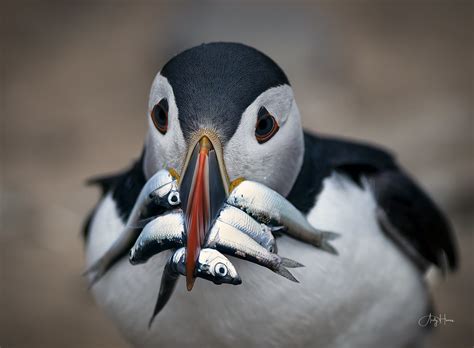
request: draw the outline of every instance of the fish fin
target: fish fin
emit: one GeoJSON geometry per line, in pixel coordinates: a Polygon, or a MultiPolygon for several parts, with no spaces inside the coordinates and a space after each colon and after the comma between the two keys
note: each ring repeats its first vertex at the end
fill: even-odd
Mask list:
{"type": "Polygon", "coordinates": [[[334,240],[340,237],[340,234],[335,232],[325,231],[321,231],[321,233],[324,241],[325,240],[334,240]]]}
{"type": "Polygon", "coordinates": [[[340,237],[340,234],[334,232],[324,231],[319,231],[321,234],[321,242],[319,246],[319,248],[334,255],[338,255],[338,251],[329,243],[329,241],[334,240],[340,237]]]}
{"type": "Polygon", "coordinates": [[[290,268],[294,268],[305,267],[304,265],[298,262],[288,258],[282,257],[281,258],[281,264],[282,266],[290,268]]]}
{"type": "Polygon", "coordinates": [[[275,273],[288,279],[291,281],[298,283],[300,282],[283,266],[280,266],[278,269],[274,270],[275,273]]]}
{"type": "Polygon", "coordinates": [[[156,304],[152,315],[149,321],[148,325],[148,329],[150,329],[154,319],[161,310],[162,310],[169,300],[176,286],[178,280],[179,274],[174,271],[171,266],[173,255],[171,255],[169,260],[163,271],[163,274],[161,279],[160,288],[156,304]]]}
{"type": "Polygon", "coordinates": [[[139,220],[134,223],[130,222],[131,223],[127,223],[126,228],[135,229],[141,229],[145,227],[148,223],[155,219],[158,215],[155,215],[150,217],[142,219],[139,220]]]}
{"type": "Polygon", "coordinates": [[[271,233],[276,236],[282,236],[287,230],[288,229],[284,226],[280,225],[281,226],[269,226],[271,233]]]}

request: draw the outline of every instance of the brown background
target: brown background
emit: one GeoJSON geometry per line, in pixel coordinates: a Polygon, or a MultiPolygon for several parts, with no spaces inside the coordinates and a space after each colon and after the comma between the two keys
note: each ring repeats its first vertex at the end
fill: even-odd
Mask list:
{"type": "Polygon", "coordinates": [[[448,1],[393,2],[353,1],[310,3],[199,2],[105,1],[91,2],[37,1],[2,2],[1,75],[1,204],[0,347],[122,347],[127,345],[93,302],[80,275],[83,268],[82,242],[79,233],[81,222],[98,197],[98,191],[83,186],[83,180],[90,175],[113,171],[128,165],[140,152],[145,131],[147,94],[152,78],[166,60],[183,49],[204,42],[219,40],[242,42],[257,47],[275,59],[287,73],[294,87],[305,127],[316,131],[366,139],[392,148],[399,156],[400,162],[415,175],[451,218],[458,235],[462,254],[462,269],[436,288],[434,296],[439,311],[456,322],[436,329],[428,347],[473,347],[472,273],[473,179],[472,2],[448,1]]]}

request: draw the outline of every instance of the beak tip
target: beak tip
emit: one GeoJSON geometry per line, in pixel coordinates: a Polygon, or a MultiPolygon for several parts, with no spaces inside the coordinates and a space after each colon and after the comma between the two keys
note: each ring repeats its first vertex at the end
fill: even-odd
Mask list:
{"type": "Polygon", "coordinates": [[[188,279],[187,277],[186,281],[186,285],[187,291],[191,291],[193,288],[195,280],[194,278],[188,279]]]}

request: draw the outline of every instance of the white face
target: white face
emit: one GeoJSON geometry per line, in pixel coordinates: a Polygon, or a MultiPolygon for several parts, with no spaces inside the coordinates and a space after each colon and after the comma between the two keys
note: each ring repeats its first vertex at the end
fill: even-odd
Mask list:
{"type": "Polygon", "coordinates": [[[178,112],[173,91],[167,79],[158,73],[153,82],[150,93],[148,107],[148,132],[145,144],[146,149],[145,153],[144,170],[147,179],[154,175],[158,170],[170,167],[179,170],[186,155],[187,145],[182,132],[178,118],[178,112]],[[153,108],[162,98],[166,98],[168,102],[168,129],[166,134],[161,134],[156,128],[150,116],[153,108]]]}
{"type": "Polygon", "coordinates": [[[299,112],[293,94],[292,88],[288,84],[269,89],[260,95],[245,111],[242,116],[241,121],[234,135],[224,147],[224,156],[228,173],[231,180],[241,176],[246,179],[259,182],[271,188],[285,196],[289,193],[296,179],[302,164],[304,152],[304,141],[299,112]],[[265,107],[278,123],[279,129],[271,139],[264,143],[258,143],[255,134],[258,114],[260,107],[265,107]]]}
{"type": "MultiPolygon", "coordinates": [[[[266,90],[248,106],[242,115],[240,123],[234,134],[223,146],[225,166],[231,181],[239,177],[259,182],[275,190],[285,196],[289,193],[296,179],[302,164],[304,152],[304,141],[299,112],[293,94],[292,88],[288,85],[283,85],[266,90]],[[259,111],[263,106],[275,119],[279,127],[278,131],[267,141],[263,143],[258,142],[256,136],[256,129],[259,111]]],[[[169,106],[168,117],[168,131],[163,135],[157,130],[150,116],[148,118],[149,129],[146,141],[146,146],[144,170],[147,178],[151,177],[156,171],[165,167],[172,167],[179,170],[184,162],[187,151],[187,144],[182,132],[178,118],[178,112],[172,88],[165,77],[158,74],[155,79],[151,89],[148,110],[149,115],[154,107],[161,99],[166,98],[169,106]]]]}

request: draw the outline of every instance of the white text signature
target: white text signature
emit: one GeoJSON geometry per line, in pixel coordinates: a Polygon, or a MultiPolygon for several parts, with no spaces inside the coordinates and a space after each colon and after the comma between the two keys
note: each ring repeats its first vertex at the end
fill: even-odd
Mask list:
{"type": "Polygon", "coordinates": [[[445,325],[448,323],[454,323],[454,319],[448,319],[446,315],[447,314],[442,314],[436,315],[429,313],[428,315],[424,316],[419,319],[418,324],[422,327],[426,327],[429,325],[434,325],[432,326],[436,327],[439,325],[445,325]]]}

